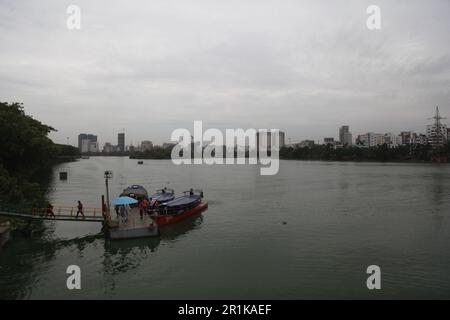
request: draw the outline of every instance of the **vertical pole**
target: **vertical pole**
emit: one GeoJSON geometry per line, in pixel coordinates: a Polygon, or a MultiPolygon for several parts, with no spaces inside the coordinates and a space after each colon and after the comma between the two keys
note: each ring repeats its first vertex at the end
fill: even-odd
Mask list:
{"type": "Polygon", "coordinates": [[[109,213],[110,211],[110,205],[109,194],[109,190],[108,177],[105,177],[106,193],[107,207],[109,213]]]}
{"type": "Polygon", "coordinates": [[[105,202],[105,197],[103,194],[101,197],[101,204],[102,216],[106,222],[106,218],[105,217],[107,216],[105,202]]]}

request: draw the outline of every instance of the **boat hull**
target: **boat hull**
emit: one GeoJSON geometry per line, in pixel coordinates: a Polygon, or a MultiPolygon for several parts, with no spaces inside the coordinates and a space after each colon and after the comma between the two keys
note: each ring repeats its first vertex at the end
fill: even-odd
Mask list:
{"type": "Polygon", "coordinates": [[[112,240],[118,240],[131,239],[151,237],[155,237],[159,236],[159,230],[157,226],[153,226],[149,227],[127,228],[114,228],[109,230],[109,238],[112,240]]]}
{"type": "Polygon", "coordinates": [[[202,212],[208,208],[208,203],[206,202],[200,202],[200,203],[191,209],[185,211],[181,213],[163,215],[159,215],[154,217],[153,218],[158,226],[160,226],[172,224],[178,222],[187,218],[194,215],[198,214],[202,212]]]}

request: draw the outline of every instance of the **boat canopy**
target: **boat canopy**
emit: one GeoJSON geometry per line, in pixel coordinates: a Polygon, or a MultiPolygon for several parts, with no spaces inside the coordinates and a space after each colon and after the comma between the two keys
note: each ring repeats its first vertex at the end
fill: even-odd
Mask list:
{"type": "Polygon", "coordinates": [[[151,199],[156,201],[160,203],[166,202],[170,201],[174,199],[174,194],[172,193],[167,192],[165,193],[157,193],[150,196],[151,199]]]}
{"type": "Polygon", "coordinates": [[[182,196],[175,199],[171,201],[164,203],[163,202],[163,206],[170,208],[184,207],[188,207],[201,201],[201,197],[198,195],[185,195],[187,196],[182,196]]]}
{"type": "Polygon", "coordinates": [[[128,196],[134,198],[139,198],[139,199],[143,198],[147,198],[148,196],[147,190],[142,186],[138,185],[132,185],[123,190],[123,191],[120,196],[128,196]]]}

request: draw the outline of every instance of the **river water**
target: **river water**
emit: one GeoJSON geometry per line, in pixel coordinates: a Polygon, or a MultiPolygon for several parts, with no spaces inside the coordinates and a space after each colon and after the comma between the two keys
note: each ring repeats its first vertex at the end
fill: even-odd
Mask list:
{"type": "Polygon", "coordinates": [[[145,160],[143,165],[124,157],[92,157],[81,161],[62,164],[55,168],[50,198],[54,205],[75,205],[78,199],[87,207],[100,207],[100,196],[105,193],[103,172],[110,169],[115,173],[110,185],[111,197],[118,195],[128,184],[143,184],[150,192],[167,185],[179,193],[192,187],[202,188],[210,207],[203,214],[163,230],[160,238],[110,242],[102,235],[100,223],[76,222],[44,222],[43,232],[27,237],[15,234],[13,238],[0,252],[0,297],[20,299],[52,298],[75,299],[103,298],[110,299],[228,299],[378,298],[450,298],[450,165],[281,161],[279,174],[272,176],[261,176],[257,165],[175,166],[168,160],[145,160]],[[68,290],[66,286],[66,267],[77,264],[81,269],[81,290],[68,290]],[[377,264],[381,269],[381,290],[368,290],[366,268],[377,264]],[[68,181],[59,181],[59,171],[68,171],[68,181]]]}

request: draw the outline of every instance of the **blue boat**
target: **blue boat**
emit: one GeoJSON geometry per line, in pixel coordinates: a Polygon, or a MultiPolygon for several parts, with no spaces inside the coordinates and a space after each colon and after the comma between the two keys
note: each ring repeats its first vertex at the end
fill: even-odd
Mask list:
{"type": "Polygon", "coordinates": [[[189,191],[185,191],[183,196],[178,197],[170,201],[161,203],[159,209],[160,213],[169,213],[178,212],[181,210],[186,210],[190,209],[194,207],[201,202],[201,200],[203,197],[203,192],[200,194],[194,194],[192,189],[189,191]]]}
{"type": "Polygon", "coordinates": [[[173,189],[163,188],[164,189],[156,190],[158,191],[154,194],[150,196],[151,202],[156,202],[159,204],[171,201],[175,198],[174,191],[173,189]]]}
{"type": "Polygon", "coordinates": [[[198,195],[183,195],[173,200],[168,202],[162,203],[162,207],[166,207],[169,211],[171,209],[173,210],[189,208],[194,206],[200,202],[202,198],[198,195]]]}

